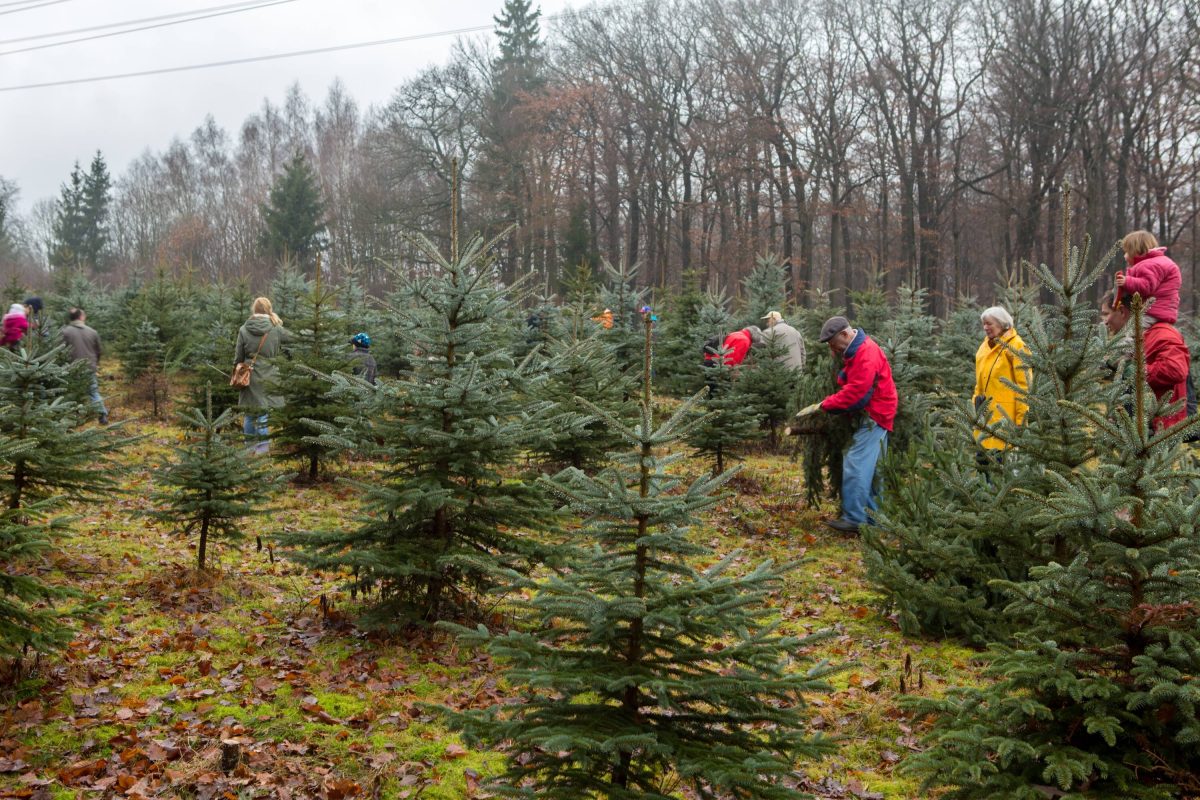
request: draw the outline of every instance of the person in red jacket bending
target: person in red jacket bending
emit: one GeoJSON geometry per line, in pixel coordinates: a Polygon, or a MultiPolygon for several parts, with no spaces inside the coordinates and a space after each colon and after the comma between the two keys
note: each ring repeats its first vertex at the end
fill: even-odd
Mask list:
{"type": "MultiPolygon", "coordinates": [[[[742,363],[753,345],[762,341],[763,334],[760,328],[754,325],[728,334],[721,345],[721,350],[725,353],[724,361],[727,366],[736,366],[742,363]]],[[[707,361],[714,361],[719,353],[710,353],[705,356],[707,361]]]]}
{"type": "Polygon", "coordinates": [[[838,531],[857,532],[860,525],[868,521],[868,513],[877,508],[876,469],[880,457],[886,452],[888,435],[892,430],[898,404],[898,398],[889,362],[879,345],[863,331],[852,328],[845,317],[835,316],[824,322],[819,341],[828,343],[833,355],[842,359],[842,367],[837,376],[839,390],[818,403],[801,411],[800,415],[824,411],[828,413],[856,415],[853,439],[843,458],[842,512],[840,517],[824,524],[838,531]]]}
{"type": "MultiPolygon", "coordinates": [[[[1186,406],[1187,384],[1190,367],[1190,353],[1179,331],[1171,324],[1164,322],[1155,322],[1144,333],[1144,348],[1147,383],[1158,399],[1167,402],[1182,402],[1178,410],[1155,418],[1152,423],[1156,431],[1163,430],[1185,420],[1187,416],[1186,406]]],[[[1110,333],[1114,335],[1121,331],[1132,317],[1130,302],[1131,296],[1118,288],[1112,310],[1105,323],[1110,333]]]]}

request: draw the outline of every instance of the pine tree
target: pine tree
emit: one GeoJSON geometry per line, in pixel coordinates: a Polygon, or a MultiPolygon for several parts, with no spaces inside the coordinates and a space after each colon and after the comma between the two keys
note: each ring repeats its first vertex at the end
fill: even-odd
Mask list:
{"type": "Polygon", "coordinates": [[[337,396],[361,410],[359,418],[322,426],[322,442],[371,455],[384,466],[369,482],[352,482],[364,495],[365,512],[356,528],[281,536],[282,543],[303,548],[292,555],[296,560],[321,569],[350,569],[352,592],[379,590],[378,602],[365,619],[368,624],[387,625],[436,620],[458,609],[472,610],[476,593],[491,587],[500,568],[528,571],[547,551],[527,534],[545,527],[552,516],[542,492],[534,484],[513,478],[509,468],[539,435],[544,409],[524,401],[516,392],[525,376],[503,345],[513,327],[514,305],[497,284],[486,244],[477,239],[460,254],[445,258],[424,238],[416,243],[437,266],[436,274],[396,275],[402,286],[389,312],[388,331],[422,353],[406,374],[373,387],[343,376],[333,376],[337,396]]]}
{"type": "Polygon", "coordinates": [[[764,316],[771,310],[785,312],[787,305],[787,272],[781,261],[773,253],[758,257],[755,267],[743,281],[742,285],[745,295],[743,327],[751,325],[762,325],[764,316]]]}
{"type": "Polygon", "coordinates": [[[304,298],[309,294],[311,289],[309,281],[298,267],[298,262],[294,256],[288,256],[280,259],[277,272],[271,284],[270,295],[275,313],[287,324],[293,318],[302,313],[304,298]]]}
{"type": "Polygon", "coordinates": [[[266,473],[259,459],[254,458],[243,445],[240,433],[233,427],[234,411],[230,408],[215,417],[210,396],[204,408],[193,408],[180,413],[180,421],[185,429],[183,442],[174,448],[174,458],[156,472],[156,482],[166,488],[153,493],[151,500],[156,509],[146,513],[149,517],[178,527],[184,535],[197,534],[197,570],[205,569],[209,542],[216,538],[233,547],[244,537],[243,530],[245,519],[268,512],[263,502],[275,480],[266,473]]]}
{"type": "Polygon", "coordinates": [[[493,656],[509,664],[507,681],[528,687],[517,702],[474,712],[447,711],[453,724],[489,746],[505,743],[509,767],[494,789],[503,796],[570,799],[585,797],[666,799],[662,782],[670,774],[703,797],[790,798],[802,796],[784,784],[796,758],[818,756],[830,748],[825,740],[805,734],[802,693],[827,690],[821,679],[834,669],[824,665],[785,673],[785,665],[813,640],[778,636],[762,601],[779,586],[782,571],[765,562],[741,577],[731,573],[735,553],[702,570],[691,565],[711,553],[688,539],[688,527],[721,499],[716,493],[732,474],[702,477],[683,491],[669,469],[683,454],[661,457],[661,450],[687,435],[692,408],[690,401],[662,425],[653,420],[650,379],[651,318],[646,314],[641,419],[634,428],[591,407],[635,447],[595,477],[570,468],[547,483],[585,518],[584,536],[567,571],[523,584],[531,594],[532,629],[491,635],[486,628],[450,627],[471,644],[486,645],[493,656]]]}
{"type": "Polygon", "coordinates": [[[772,338],[752,348],[749,358],[738,371],[737,384],[747,403],[746,411],[752,414],[767,429],[768,445],[773,453],[778,447],[780,429],[797,408],[795,404],[800,378],[799,373],[782,360],[785,355],[784,346],[772,338]]]}
{"type": "Polygon", "coordinates": [[[106,270],[108,251],[110,242],[109,223],[112,181],[102,154],[97,150],[83,183],[82,208],[84,219],[82,260],[95,271],[100,272],[106,270]]]}
{"type": "Polygon", "coordinates": [[[704,370],[708,388],[698,406],[703,416],[687,436],[687,442],[695,449],[698,456],[711,456],[714,461],[713,475],[720,475],[725,471],[728,461],[736,458],[736,447],[759,437],[760,417],[745,389],[746,384],[739,379],[740,368],[726,365],[723,351],[704,370]]]}
{"type": "Polygon", "coordinates": [[[53,497],[87,501],[112,492],[115,485],[108,463],[109,456],[125,443],[101,428],[81,426],[92,417],[91,406],[66,398],[74,373],[89,368],[82,361],[69,365],[59,358],[64,348],[58,347],[35,355],[0,349],[0,421],[0,435],[12,439],[15,452],[4,464],[0,479],[0,503],[8,509],[19,509],[53,497]]]}
{"type": "Polygon", "coordinates": [[[128,346],[125,357],[126,372],[133,380],[142,397],[150,402],[153,418],[159,418],[166,407],[169,392],[168,369],[165,347],[159,337],[159,329],[149,321],[143,321],[137,326],[134,339],[128,346]]]}
{"type": "Polygon", "coordinates": [[[1198,418],[1157,434],[1149,424],[1159,406],[1145,381],[1141,300],[1134,300],[1135,374],[1131,383],[1132,411],[1118,403],[1106,410],[1063,400],[1061,421],[1097,440],[1097,460],[1073,471],[1056,473],[1052,488],[1036,505],[1031,522],[1043,542],[1066,542],[1070,558],[1031,568],[1027,579],[996,582],[1009,603],[1002,612],[1015,632],[1015,643],[992,647],[988,672],[997,682],[983,688],[955,690],[944,700],[918,702],[921,712],[937,715],[928,750],[915,757],[908,768],[926,775],[930,784],[949,786],[951,798],[1039,797],[1160,798],[1196,795],[1200,790],[1200,689],[1194,682],[1200,666],[1200,484],[1194,461],[1179,444],[1188,432],[1200,427],[1198,418]]]}
{"type": "MultiPolygon", "coordinates": [[[[54,537],[63,529],[62,519],[50,520],[49,516],[59,505],[54,499],[45,498],[16,508],[0,507],[0,563],[5,567],[0,572],[0,659],[11,666],[31,652],[40,654],[56,651],[70,641],[73,633],[67,622],[69,611],[57,607],[54,602],[77,594],[66,588],[48,584],[41,580],[35,567],[37,559],[52,550],[54,537]]],[[[0,468],[8,473],[19,456],[37,445],[29,439],[23,442],[0,434],[0,468]]]]}
{"type": "Polygon", "coordinates": [[[87,265],[86,257],[87,243],[84,174],[78,162],[76,162],[69,177],[69,183],[62,185],[56,206],[49,257],[50,264],[55,270],[74,271],[85,269],[87,265]]]}
{"type": "MultiPolygon", "coordinates": [[[[1033,371],[1024,424],[1018,427],[1006,421],[988,426],[989,408],[973,409],[969,399],[953,396],[939,403],[907,455],[898,449],[884,469],[887,488],[875,526],[864,532],[865,560],[869,575],[883,590],[906,632],[960,635],[980,644],[1007,638],[1013,620],[1000,612],[1010,600],[995,581],[1023,581],[1032,569],[1052,562],[1069,563],[1077,553],[1068,536],[1043,536],[1043,528],[1035,523],[1045,498],[1099,457],[1098,440],[1070,406],[1102,408],[1111,403],[1105,360],[1110,346],[1097,335],[1096,315],[1087,298],[1088,290],[1111,260],[1112,253],[1092,264],[1088,246],[1072,247],[1065,241],[1058,275],[1044,265],[1027,267],[1056,299],[1056,304],[1027,310],[1020,333],[1030,351],[1021,360],[1033,371]],[[977,464],[975,431],[983,431],[1009,445],[1002,462],[989,458],[977,464]]],[[[1071,231],[1070,204],[1064,203],[1063,231],[1071,231]]]]}
{"type": "Polygon", "coordinates": [[[261,244],[265,253],[273,259],[294,258],[300,269],[307,272],[313,268],[316,255],[322,249],[325,238],[324,208],[318,179],[304,155],[297,154],[288,164],[271,189],[268,201],[262,208],[264,228],[261,234],[261,244]]]}
{"type": "Polygon", "coordinates": [[[692,395],[703,386],[702,367],[700,363],[703,344],[710,334],[701,335],[696,324],[706,297],[699,290],[699,276],[693,271],[683,276],[683,289],[655,303],[663,309],[661,313],[662,321],[656,363],[658,371],[658,385],[661,391],[674,396],[685,397],[692,395]]]}
{"type": "Polygon", "coordinates": [[[618,419],[629,416],[632,410],[628,397],[630,393],[629,381],[620,371],[613,354],[614,346],[608,341],[599,325],[589,318],[589,305],[585,303],[569,307],[564,314],[565,329],[547,343],[544,360],[545,370],[532,391],[534,398],[555,404],[560,413],[556,424],[545,429],[546,442],[537,449],[553,464],[568,465],[580,469],[598,464],[619,440],[617,434],[600,419],[578,410],[578,398],[585,398],[618,419]]]}
{"type": "Polygon", "coordinates": [[[285,398],[283,407],[272,411],[272,440],[280,460],[300,460],[304,477],[311,482],[318,480],[323,464],[327,464],[335,448],[317,439],[317,423],[332,423],[349,412],[345,402],[333,396],[329,380],[324,376],[336,371],[349,372],[351,364],[350,350],[342,330],[343,324],[335,307],[337,292],[325,285],[319,274],[302,300],[298,316],[288,323],[292,336],[287,344],[290,358],[278,360],[272,393],[285,398]]]}
{"type": "Polygon", "coordinates": [[[641,310],[646,302],[647,290],[636,286],[640,264],[627,265],[623,260],[614,266],[606,259],[602,259],[603,278],[598,305],[613,312],[613,327],[605,334],[614,343],[617,362],[623,371],[636,370],[639,362],[641,310]]]}

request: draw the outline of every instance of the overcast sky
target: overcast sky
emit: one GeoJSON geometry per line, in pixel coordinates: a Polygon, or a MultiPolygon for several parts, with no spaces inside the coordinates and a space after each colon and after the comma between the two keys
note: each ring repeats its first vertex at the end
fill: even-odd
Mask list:
{"type": "MultiPolygon", "coordinates": [[[[447,36],[305,57],[75,85],[2,92],[7,87],[194,64],[491,25],[504,0],[284,0],[273,6],[134,33],[5,56],[7,52],[52,42],[106,33],[116,29],[21,41],[15,39],[195,10],[232,6],[239,0],[0,0],[0,176],[17,181],[23,212],[41,198],[56,196],[76,160],[86,165],[98,148],[116,177],[144,150],[162,151],[174,136],[186,137],[211,112],[220,126],[235,135],[243,119],[261,106],[264,97],[280,104],[289,85],[297,80],[310,99],[319,103],[335,78],[340,78],[361,108],[385,102],[400,82],[426,65],[444,62],[456,37],[447,36]]],[[[544,18],[568,8],[567,0],[540,0],[544,18]]]]}

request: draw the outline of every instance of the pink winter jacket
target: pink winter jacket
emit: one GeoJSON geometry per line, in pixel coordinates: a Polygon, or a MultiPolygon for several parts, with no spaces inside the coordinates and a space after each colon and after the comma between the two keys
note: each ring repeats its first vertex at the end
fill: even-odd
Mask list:
{"type": "Polygon", "coordinates": [[[22,339],[29,326],[27,318],[24,314],[9,313],[4,316],[2,320],[2,338],[0,338],[0,345],[7,346],[16,344],[22,339]]]}
{"type": "Polygon", "coordinates": [[[1136,261],[1125,270],[1125,283],[1123,294],[1139,293],[1145,301],[1153,296],[1154,302],[1147,311],[1159,322],[1175,324],[1178,316],[1182,278],[1180,269],[1176,263],[1166,255],[1166,247],[1160,247],[1149,250],[1145,255],[1137,257],[1136,261]]]}

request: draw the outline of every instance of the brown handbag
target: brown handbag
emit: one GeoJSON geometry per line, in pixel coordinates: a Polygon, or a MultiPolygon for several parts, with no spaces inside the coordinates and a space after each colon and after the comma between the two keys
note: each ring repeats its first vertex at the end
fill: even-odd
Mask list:
{"type": "Polygon", "coordinates": [[[229,386],[237,388],[246,388],[250,385],[251,375],[256,360],[264,344],[267,333],[264,333],[256,351],[249,363],[245,362],[240,362],[235,365],[229,381],[229,386]]]}

